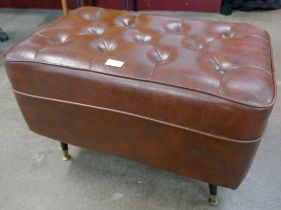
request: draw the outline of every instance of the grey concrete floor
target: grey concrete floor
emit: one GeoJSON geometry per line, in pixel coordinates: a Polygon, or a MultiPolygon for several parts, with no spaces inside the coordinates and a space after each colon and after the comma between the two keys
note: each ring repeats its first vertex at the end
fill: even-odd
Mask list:
{"type": "MultiPolygon", "coordinates": [[[[61,161],[61,151],[57,142],[29,131],[21,115],[14,98],[1,61],[0,66],[0,210],[43,210],[47,209],[58,210],[110,210],[114,209],[125,210],[149,209],[153,210],[174,209],[215,209],[207,204],[208,190],[207,184],[199,181],[155,169],[122,159],[71,146],[70,150],[73,157],[72,161],[67,162],[61,161]]],[[[252,23],[268,30],[271,35],[272,39],[278,85],[278,98],[269,122],[268,127],[253,164],[247,176],[238,189],[234,191],[226,188],[219,188],[219,205],[216,209],[225,210],[281,210],[281,100],[280,95],[281,79],[281,10],[274,11],[245,13],[236,11],[232,16],[222,16],[218,14],[196,13],[173,13],[165,12],[165,14],[201,19],[210,19],[252,23]]],[[[11,37],[10,41],[0,44],[0,54],[7,48],[47,24],[61,15],[61,11],[51,10],[10,10],[0,9],[0,25],[11,37]]]]}

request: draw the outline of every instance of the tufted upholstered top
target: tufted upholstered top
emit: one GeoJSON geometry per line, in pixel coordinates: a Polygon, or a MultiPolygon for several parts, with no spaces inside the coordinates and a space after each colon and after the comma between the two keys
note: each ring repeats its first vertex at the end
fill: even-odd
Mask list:
{"type": "MultiPolygon", "coordinates": [[[[148,15],[131,12],[105,9],[93,7],[82,7],[59,19],[46,28],[39,31],[14,47],[6,53],[5,58],[7,62],[28,62],[69,68],[69,71],[83,70],[104,75],[136,81],[135,86],[142,84],[145,91],[159,91],[159,85],[174,96],[183,97],[189,91],[205,95],[208,99],[201,98],[197,101],[214,100],[214,107],[207,110],[206,105],[197,107],[199,112],[205,110],[205,116],[195,120],[196,106],[189,103],[192,114],[188,112],[186,119],[180,111],[171,111],[164,105],[157,108],[152,107],[153,99],[147,99],[151,104],[150,110],[141,110],[134,105],[118,105],[114,102],[107,103],[111,106],[117,105],[114,109],[149,117],[189,128],[203,130],[204,132],[242,139],[252,139],[257,138],[261,135],[264,128],[275,97],[275,89],[270,40],[267,32],[254,26],[246,24],[192,20],[185,18],[168,17],[155,15],[148,15]],[[239,122],[242,115],[247,118],[245,112],[241,112],[236,118],[232,117],[229,122],[228,128],[222,126],[221,120],[235,112],[235,108],[229,108],[230,104],[249,111],[251,107],[266,111],[263,116],[259,110],[257,116],[252,118],[253,112],[248,115],[250,121],[245,120],[244,124],[239,122]],[[121,68],[104,65],[109,58],[125,62],[121,68]],[[245,123],[250,124],[253,129],[249,131],[244,131],[245,123]],[[215,114],[219,109],[223,110],[224,114],[215,114]],[[232,135],[228,132],[236,126],[232,135]],[[252,125],[255,120],[260,125],[252,125]],[[217,104],[225,104],[218,108],[217,104]]],[[[183,108],[187,105],[181,107],[176,99],[170,99],[170,107],[183,108]]],[[[194,96],[185,97],[192,101],[194,96]]],[[[135,101],[135,95],[130,99],[135,101]]],[[[148,101],[142,103],[147,105],[148,101]]]]}
{"type": "Polygon", "coordinates": [[[24,42],[20,44],[21,50],[11,56],[10,59],[38,62],[89,70],[108,74],[160,83],[204,92],[252,106],[265,107],[273,101],[274,93],[270,41],[267,32],[247,24],[202,21],[152,15],[146,15],[130,12],[90,7],[85,7],[76,10],[69,15],[61,18],[47,28],[36,33],[24,42]],[[105,63],[108,58],[119,60],[126,63],[122,69],[106,66],[105,63]]]}

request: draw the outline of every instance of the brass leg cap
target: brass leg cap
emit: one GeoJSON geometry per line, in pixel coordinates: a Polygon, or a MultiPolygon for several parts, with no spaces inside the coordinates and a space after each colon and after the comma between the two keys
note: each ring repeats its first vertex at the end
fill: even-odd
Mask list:
{"type": "Polygon", "coordinates": [[[71,157],[68,152],[69,151],[64,151],[63,154],[63,160],[66,161],[71,159],[71,157]]]}
{"type": "Polygon", "coordinates": [[[218,205],[217,196],[213,195],[210,195],[209,202],[211,206],[216,207],[218,205]]]}

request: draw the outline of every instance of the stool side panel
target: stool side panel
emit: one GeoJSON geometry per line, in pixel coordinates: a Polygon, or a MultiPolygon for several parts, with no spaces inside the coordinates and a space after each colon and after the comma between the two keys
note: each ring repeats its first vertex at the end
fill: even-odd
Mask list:
{"type": "Polygon", "coordinates": [[[151,166],[218,185],[234,189],[238,187],[246,175],[251,165],[261,139],[250,142],[234,142],[217,139],[190,132],[142,119],[111,112],[98,110],[90,107],[85,107],[73,104],[64,103],[26,96],[16,93],[16,98],[20,107],[24,117],[31,130],[39,134],[67,143],[90,149],[135,161],[151,166]]]}

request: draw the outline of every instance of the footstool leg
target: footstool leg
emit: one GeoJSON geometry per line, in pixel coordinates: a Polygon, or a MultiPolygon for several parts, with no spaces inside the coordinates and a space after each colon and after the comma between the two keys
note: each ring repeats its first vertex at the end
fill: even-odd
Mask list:
{"type": "Polygon", "coordinates": [[[63,151],[63,160],[66,161],[70,159],[71,159],[71,157],[68,152],[68,144],[61,142],[61,147],[63,151]]]}
{"type": "Polygon", "coordinates": [[[212,206],[217,206],[218,203],[217,198],[217,185],[209,184],[209,189],[210,193],[209,202],[212,206]]]}
{"type": "Polygon", "coordinates": [[[63,12],[63,13],[65,16],[68,12],[68,7],[67,0],[61,0],[63,12]]]}

